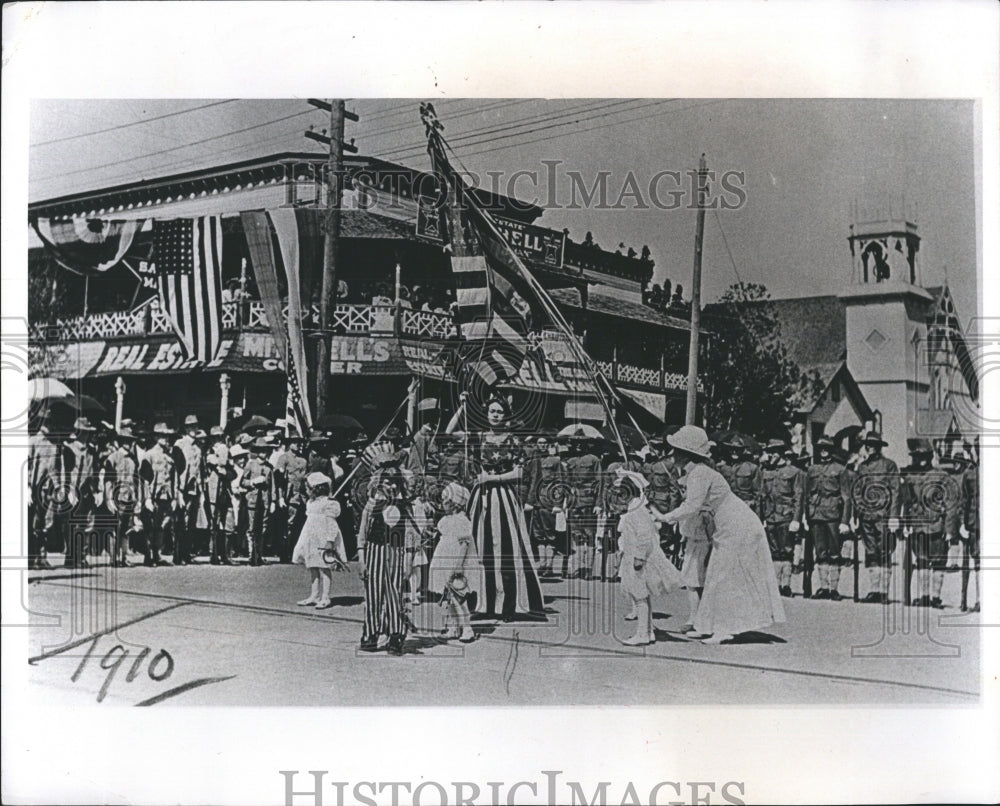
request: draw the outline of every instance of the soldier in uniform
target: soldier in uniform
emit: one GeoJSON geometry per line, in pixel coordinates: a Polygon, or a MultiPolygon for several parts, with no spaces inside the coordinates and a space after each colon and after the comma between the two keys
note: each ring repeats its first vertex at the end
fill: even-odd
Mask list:
{"type": "Polygon", "coordinates": [[[176,440],[175,446],[185,457],[185,467],[178,480],[180,495],[180,505],[175,522],[175,542],[174,565],[187,565],[193,560],[191,551],[194,534],[197,528],[198,511],[202,503],[202,486],[204,470],[202,447],[199,443],[199,434],[204,434],[200,431],[198,417],[192,414],[185,417],[184,424],[185,434],[176,440]]]}
{"type": "Polygon", "coordinates": [[[265,458],[273,447],[265,437],[258,437],[251,445],[252,454],[244,469],[240,484],[243,491],[247,517],[247,530],[250,566],[259,566],[264,564],[262,553],[264,537],[270,517],[273,513],[274,499],[274,485],[273,470],[265,458]]]}
{"type": "MultiPolygon", "coordinates": [[[[648,502],[663,512],[669,512],[679,506],[683,499],[683,493],[679,481],[680,474],[672,458],[664,453],[664,443],[655,439],[650,445],[651,451],[640,472],[649,481],[645,491],[648,502]]],[[[672,562],[679,567],[681,558],[677,555],[681,548],[678,529],[674,524],[658,523],[661,547],[672,562]]]]}
{"type": "Polygon", "coordinates": [[[129,567],[128,553],[131,548],[131,535],[143,530],[141,494],[144,486],[139,474],[139,461],[136,451],[136,439],[131,427],[123,425],[116,435],[117,444],[104,465],[104,500],[109,511],[116,519],[114,541],[110,549],[113,567],[129,567]]]}
{"type": "Polygon", "coordinates": [[[910,603],[915,606],[942,608],[941,593],[947,561],[948,543],[953,535],[950,530],[957,527],[956,517],[960,507],[961,488],[956,479],[941,468],[932,466],[934,450],[928,439],[912,438],[907,441],[912,463],[901,473],[901,491],[904,532],[908,539],[910,549],[916,560],[919,594],[910,603]]]}
{"type": "Polygon", "coordinates": [[[536,444],[537,455],[532,461],[531,482],[526,497],[526,507],[532,507],[532,515],[530,531],[531,540],[537,551],[539,576],[550,578],[556,576],[553,569],[556,551],[560,548],[566,550],[566,546],[560,547],[556,545],[556,511],[565,506],[566,478],[562,460],[558,453],[556,443],[544,434],[538,437],[536,444]]]}
{"type": "MultiPolygon", "coordinates": [[[[766,529],[770,551],[781,595],[791,598],[791,565],[796,537],[802,518],[804,487],[804,473],[792,464],[784,453],[786,445],[780,440],[773,440],[768,443],[765,453],[765,466],[762,472],[762,490],[760,510],[766,529]]],[[[817,598],[829,598],[824,595],[817,598]]]]}
{"type": "Polygon", "coordinates": [[[75,422],[74,427],[66,446],[70,460],[68,476],[68,491],[73,509],[69,519],[64,567],[83,568],[89,567],[86,553],[96,526],[97,497],[99,493],[98,478],[97,451],[93,439],[96,430],[86,417],[79,417],[75,422]]]}
{"type": "Polygon", "coordinates": [[[759,464],[754,460],[751,449],[746,446],[740,446],[736,455],[737,459],[732,468],[731,488],[736,495],[746,502],[749,507],[759,516],[761,495],[763,487],[762,473],[759,464]]]}
{"type": "Polygon", "coordinates": [[[145,552],[144,565],[150,567],[168,564],[161,558],[160,553],[169,537],[174,533],[176,519],[182,510],[180,479],[184,467],[178,468],[175,455],[171,455],[172,439],[176,434],[163,421],[154,425],[152,434],[156,441],[141,460],[140,473],[144,481],[144,503],[149,523],[145,552]]]}
{"type": "Polygon", "coordinates": [[[816,460],[808,469],[805,475],[805,517],[802,521],[807,524],[813,539],[819,582],[819,587],[812,598],[840,600],[839,585],[842,542],[850,530],[851,508],[851,475],[845,466],[834,459],[835,444],[829,437],[823,436],[814,443],[817,454],[816,460]]]}
{"type": "Polygon", "coordinates": [[[601,480],[601,462],[594,452],[591,438],[574,435],[571,439],[571,454],[565,463],[567,483],[573,490],[574,504],[568,515],[568,525],[574,550],[577,556],[576,566],[568,577],[590,579],[592,575],[596,544],[597,516],[599,512],[598,493],[601,480]]]}
{"type": "Polygon", "coordinates": [[[865,547],[865,564],[869,571],[871,589],[863,601],[877,603],[888,603],[891,578],[891,560],[897,537],[901,504],[899,471],[896,463],[882,455],[882,450],[887,444],[878,432],[868,431],[862,439],[868,456],[858,465],[851,491],[851,508],[857,520],[857,527],[865,547]]]}
{"type": "Polygon", "coordinates": [[[739,461],[739,457],[743,447],[740,443],[726,439],[721,442],[716,448],[719,459],[716,464],[716,468],[730,487],[735,490],[735,468],[739,461]]]}
{"type": "Polygon", "coordinates": [[[233,468],[233,478],[231,484],[231,504],[234,514],[234,531],[229,546],[232,555],[248,556],[247,545],[247,537],[248,515],[243,480],[249,460],[250,453],[244,445],[238,443],[232,447],[229,453],[233,468]]]}
{"type": "Polygon", "coordinates": [[[236,477],[236,471],[229,460],[228,455],[224,457],[211,450],[205,458],[205,470],[206,476],[204,484],[205,511],[208,519],[210,564],[215,565],[232,565],[229,553],[229,542],[236,529],[238,513],[232,487],[236,477]]]}
{"type": "Polygon", "coordinates": [[[962,504],[960,533],[966,544],[963,556],[961,606],[963,613],[968,609],[968,592],[971,562],[975,574],[976,602],[971,608],[971,612],[980,612],[980,551],[979,518],[979,493],[978,468],[966,454],[962,453],[957,457],[964,466],[961,478],[962,504]]]}
{"type": "Polygon", "coordinates": [[[65,465],[64,447],[50,432],[47,412],[37,431],[30,435],[28,461],[28,494],[29,528],[28,550],[29,568],[33,570],[51,569],[47,556],[48,549],[57,543],[62,507],[59,503],[65,465]]]}
{"type": "Polygon", "coordinates": [[[305,522],[306,500],[305,480],[307,475],[307,461],[303,454],[304,438],[296,436],[289,438],[289,449],[278,458],[275,468],[275,477],[280,496],[285,504],[285,519],[283,524],[279,524],[279,537],[278,550],[279,562],[290,563],[293,549],[305,522]]]}

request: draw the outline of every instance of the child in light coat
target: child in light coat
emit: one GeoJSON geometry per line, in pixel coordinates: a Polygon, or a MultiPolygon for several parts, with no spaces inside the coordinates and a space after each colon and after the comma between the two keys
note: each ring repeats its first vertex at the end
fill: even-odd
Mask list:
{"type": "Polygon", "coordinates": [[[681,584],[681,575],[664,554],[659,543],[659,531],[648,509],[644,491],[648,483],[642,474],[618,468],[615,485],[621,487],[623,499],[628,499],[626,512],[621,515],[619,522],[621,561],[620,569],[621,585],[629,600],[637,622],[635,634],[621,642],[632,647],[655,643],[651,612],[650,595],[663,595],[681,584]]]}
{"type": "Polygon", "coordinates": [[[466,598],[470,592],[481,596],[484,587],[483,570],[474,545],[472,525],[465,512],[470,496],[469,490],[452,481],[441,492],[441,504],[444,514],[437,524],[440,538],[429,567],[429,588],[442,595],[442,603],[449,609],[444,634],[449,639],[457,638],[465,644],[475,640],[476,636],[471,626],[470,614],[466,598]]]}
{"type": "Polygon", "coordinates": [[[306,488],[309,498],[306,505],[306,519],[292,556],[293,562],[303,564],[310,571],[311,585],[310,597],[298,602],[299,607],[315,605],[316,609],[326,609],[332,606],[330,596],[333,569],[340,571],[348,566],[342,535],[337,522],[341,509],[339,503],[330,496],[332,481],[324,473],[314,472],[306,477],[306,488]]]}

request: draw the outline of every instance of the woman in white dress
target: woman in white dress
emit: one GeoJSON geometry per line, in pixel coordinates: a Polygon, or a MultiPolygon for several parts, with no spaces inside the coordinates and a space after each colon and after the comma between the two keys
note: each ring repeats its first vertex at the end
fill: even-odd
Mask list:
{"type": "Polygon", "coordinates": [[[785,617],[763,525],[747,504],[734,494],[722,476],[710,466],[709,440],[703,429],[695,426],[685,426],[666,439],[686,465],[686,498],[679,507],[667,513],[653,512],[654,518],[667,523],[676,523],[705,511],[710,512],[715,526],[702,597],[694,619],[695,637],[703,637],[705,643],[720,644],[737,634],[765,628],[776,622],[785,622],[785,617]]]}

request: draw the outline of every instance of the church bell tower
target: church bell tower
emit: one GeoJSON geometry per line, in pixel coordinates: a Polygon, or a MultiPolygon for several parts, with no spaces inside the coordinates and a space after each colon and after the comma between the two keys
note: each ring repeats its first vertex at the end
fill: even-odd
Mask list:
{"type": "Polygon", "coordinates": [[[838,295],[846,309],[846,339],[848,368],[871,407],[882,413],[883,438],[890,444],[883,452],[902,466],[908,463],[906,438],[917,435],[917,410],[929,387],[927,364],[923,357],[926,346],[926,312],[932,297],[922,286],[918,256],[920,244],[914,211],[888,205],[866,209],[855,205],[848,239],[852,260],[850,284],[838,295]]]}

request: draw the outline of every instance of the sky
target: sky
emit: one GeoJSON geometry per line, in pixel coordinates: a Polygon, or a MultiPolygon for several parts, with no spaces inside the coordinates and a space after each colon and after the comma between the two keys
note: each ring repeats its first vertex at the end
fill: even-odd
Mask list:
{"type": "MultiPolygon", "coordinates": [[[[692,208],[664,209],[649,194],[650,183],[661,171],[691,171],[705,152],[708,168],[743,189],[746,200],[737,208],[708,212],[704,235],[703,300],[712,301],[738,280],[764,284],[775,297],[838,293],[851,281],[851,260],[847,239],[853,205],[908,210],[922,238],[920,260],[924,286],[949,282],[964,321],[975,315],[977,307],[973,102],[962,100],[794,100],[621,98],[541,100],[543,99],[434,99],[447,138],[465,167],[491,184],[488,172],[499,172],[502,191],[517,171],[537,172],[537,182],[522,174],[513,186],[514,194],[547,207],[539,223],[556,229],[569,228],[572,239],[581,241],[588,230],[603,248],[649,246],[656,264],[655,283],[667,278],[690,291],[696,215],[692,208]],[[607,171],[608,204],[566,209],[574,191],[573,172],[588,190],[602,171],[607,171]],[[638,189],[641,199],[626,194],[619,209],[609,209],[626,187],[638,189]]],[[[298,99],[203,99],[33,100],[29,109],[29,200],[34,201],[286,151],[322,151],[322,147],[302,135],[306,127],[326,128],[328,116],[298,99]]],[[[347,106],[362,118],[345,129],[361,153],[421,168],[429,167],[416,99],[350,99],[347,106]]],[[[660,175],[658,199],[666,201],[675,185],[670,175],[660,175]]]]}

